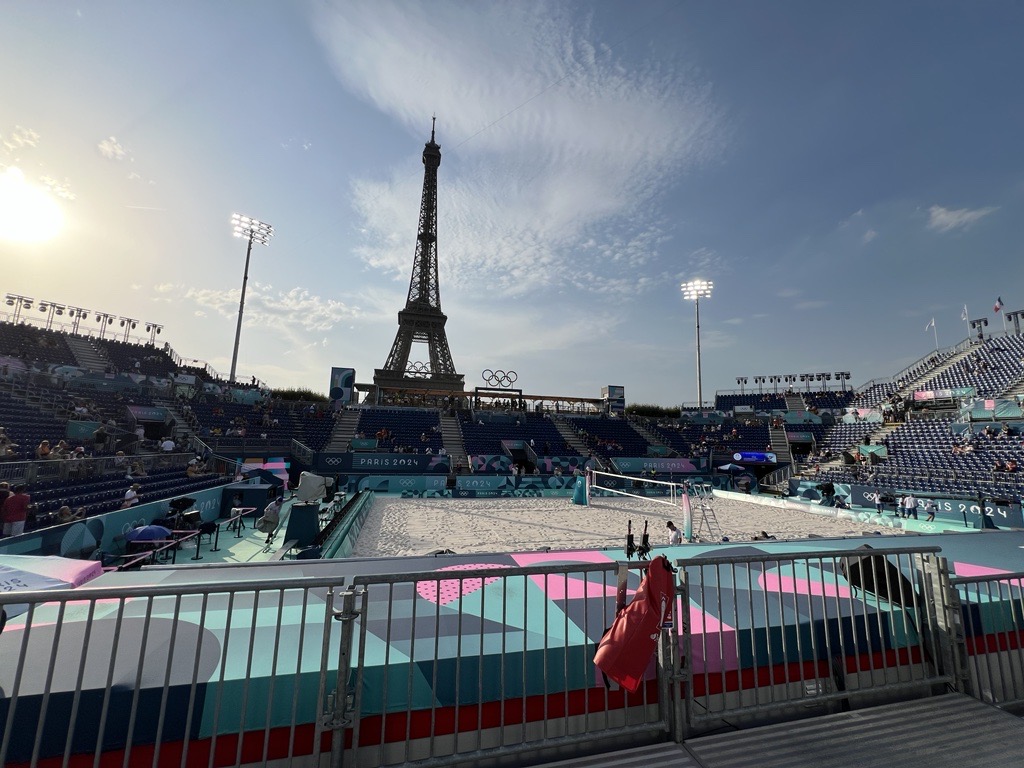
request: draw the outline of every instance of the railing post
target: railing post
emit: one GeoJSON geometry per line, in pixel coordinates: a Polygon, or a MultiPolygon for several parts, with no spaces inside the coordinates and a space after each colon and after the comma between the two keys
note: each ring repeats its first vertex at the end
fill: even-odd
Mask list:
{"type": "MultiPolygon", "coordinates": [[[[355,621],[359,616],[356,606],[357,591],[351,589],[347,589],[341,593],[343,607],[340,611],[333,609],[333,601],[329,602],[334,619],[342,623],[338,662],[338,669],[335,690],[328,696],[327,709],[323,717],[323,727],[332,731],[330,768],[343,768],[345,752],[345,730],[353,724],[352,716],[354,698],[348,682],[351,674],[353,642],[355,621]]],[[[353,743],[354,750],[359,746],[353,743]]]]}
{"type": "Polygon", "coordinates": [[[673,724],[671,735],[675,742],[681,743],[689,736],[692,687],[692,642],[689,605],[689,585],[685,567],[677,563],[678,573],[678,583],[676,588],[678,615],[669,634],[673,656],[671,697],[673,701],[673,724]]]}
{"type": "MultiPolygon", "coordinates": [[[[951,585],[947,558],[934,555],[916,555],[917,567],[923,578],[925,589],[925,600],[931,605],[938,646],[934,651],[936,664],[942,665],[938,672],[951,675],[956,691],[974,697],[975,693],[969,673],[968,660],[961,602],[956,588],[951,585]]],[[[922,627],[922,635],[927,631],[922,627]]]]}

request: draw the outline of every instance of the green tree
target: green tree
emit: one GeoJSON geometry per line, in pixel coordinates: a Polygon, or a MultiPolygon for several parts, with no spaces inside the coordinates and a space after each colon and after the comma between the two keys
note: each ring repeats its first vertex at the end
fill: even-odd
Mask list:
{"type": "Polygon", "coordinates": [[[328,402],[328,398],[326,394],[319,393],[307,388],[290,388],[286,389],[275,389],[271,390],[273,397],[283,400],[288,401],[324,402],[328,402]]]}

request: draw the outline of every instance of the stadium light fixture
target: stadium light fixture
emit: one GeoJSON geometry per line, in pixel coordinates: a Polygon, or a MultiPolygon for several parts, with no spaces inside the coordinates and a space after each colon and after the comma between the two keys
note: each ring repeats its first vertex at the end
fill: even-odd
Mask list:
{"type": "Polygon", "coordinates": [[[155,346],[156,336],[161,333],[163,326],[155,323],[147,322],[145,329],[150,335],[149,342],[149,346],[155,346]]]}
{"type": "Polygon", "coordinates": [[[107,325],[112,324],[115,319],[115,316],[105,313],[97,312],[95,316],[96,322],[100,323],[100,338],[103,339],[107,325]]]}
{"type": "Polygon", "coordinates": [[[5,298],[6,300],[6,305],[14,308],[12,323],[17,324],[20,318],[23,309],[31,309],[33,305],[34,299],[24,296],[8,293],[5,298]]]}
{"type": "Polygon", "coordinates": [[[234,236],[244,238],[248,240],[241,293],[229,380],[230,384],[235,382],[237,361],[240,339],[250,259],[253,243],[258,243],[265,246],[269,244],[274,232],[272,226],[250,217],[234,213],[231,218],[234,236]]]}
{"type": "Polygon", "coordinates": [[[754,381],[758,386],[758,390],[759,394],[763,394],[763,385],[766,381],[766,376],[755,376],[754,381]]]}
{"type": "Polygon", "coordinates": [[[742,396],[744,393],[744,386],[748,381],[748,377],[737,377],[736,380],[737,383],[740,387],[742,396]]]}
{"type": "Polygon", "coordinates": [[[45,325],[46,330],[52,330],[54,316],[63,316],[66,306],[46,301],[41,301],[38,307],[40,311],[47,313],[47,317],[45,325]]]}
{"type": "Polygon", "coordinates": [[[78,333],[81,320],[87,318],[90,311],[89,309],[68,305],[66,309],[68,310],[68,315],[71,319],[72,323],[72,333],[76,334],[78,333]]]}
{"type": "Polygon", "coordinates": [[[779,375],[772,375],[767,378],[773,385],[775,395],[778,393],[778,384],[782,381],[782,377],[779,375]]]}
{"type": "Polygon", "coordinates": [[[984,328],[988,326],[988,318],[980,318],[978,319],[969,320],[969,324],[971,331],[977,331],[978,340],[983,343],[984,339],[984,328]]]}
{"type": "Polygon", "coordinates": [[[130,332],[136,328],[139,321],[136,319],[125,317],[120,317],[120,326],[124,328],[123,340],[126,344],[128,341],[130,332]]]}
{"type": "Polygon", "coordinates": [[[835,378],[839,381],[841,386],[844,392],[846,389],[846,383],[850,380],[851,376],[850,372],[839,371],[835,373],[835,378]]]}
{"type": "Polygon", "coordinates": [[[701,361],[700,334],[699,303],[701,298],[710,298],[714,286],[713,282],[700,279],[695,279],[681,284],[681,289],[684,299],[694,301],[695,307],[696,347],[698,408],[703,408],[701,361]]]}
{"type": "Polygon", "coordinates": [[[1005,313],[1004,318],[1013,322],[1015,335],[1021,335],[1021,327],[1020,322],[1023,317],[1024,319],[1024,311],[1017,311],[1013,312],[1009,312],[1005,313]]]}

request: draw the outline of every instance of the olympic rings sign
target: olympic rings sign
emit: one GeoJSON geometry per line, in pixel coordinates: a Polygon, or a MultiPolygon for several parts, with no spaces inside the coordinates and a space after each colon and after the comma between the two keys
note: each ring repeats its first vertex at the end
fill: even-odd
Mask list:
{"type": "Polygon", "coordinates": [[[432,372],[430,364],[424,362],[415,361],[407,363],[406,374],[407,376],[415,378],[429,378],[432,372]]]}
{"type": "Polygon", "coordinates": [[[517,372],[510,370],[510,371],[485,369],[481,375],[485,383],[491,386],[500,387],[506,387],[510,386],[516,382],[518,378],[517,372]]]}

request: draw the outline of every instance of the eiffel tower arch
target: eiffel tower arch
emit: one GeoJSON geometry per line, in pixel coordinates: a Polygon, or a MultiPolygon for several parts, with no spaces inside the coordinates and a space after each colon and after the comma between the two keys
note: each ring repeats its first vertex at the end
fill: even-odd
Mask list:
{"type": "Polygon", "coordinates": [[[374,370],[374,384],[379,389],[419,389],[461,392],[464,388],[464,376],[455,370],[445,330],[447,317],[441,310],[439,288],[437,248],[437,172],[441,159],[440,147],[435,141],[435,131],[432,123],[431,137],[423,150],[424,178],[416,246],[406,307],[398,313],[398,331],[384,367],[374,370]],[[427,347],[425,359],[420,355],[410,359],[414,345],[427,347]]]}

